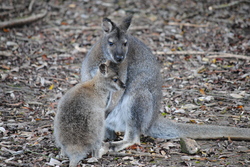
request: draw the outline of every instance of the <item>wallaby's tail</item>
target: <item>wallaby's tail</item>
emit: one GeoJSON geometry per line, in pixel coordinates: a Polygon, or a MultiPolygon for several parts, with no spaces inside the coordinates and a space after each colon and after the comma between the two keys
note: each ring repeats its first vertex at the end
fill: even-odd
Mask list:
{"type": "Polygon", "coordinates": [[[231,139],[242,140],[250,140],[250,128],[239,128],[223,126],[207,125],[188,124],[178,123],[173,122],[167,119],[168,118],[159,117],[146,133],[146,135],[148,135],[156,138],[160,138],[169,139],[187,137],[195,139],[212,139],[225,138],[230,137],[231,139]]]}

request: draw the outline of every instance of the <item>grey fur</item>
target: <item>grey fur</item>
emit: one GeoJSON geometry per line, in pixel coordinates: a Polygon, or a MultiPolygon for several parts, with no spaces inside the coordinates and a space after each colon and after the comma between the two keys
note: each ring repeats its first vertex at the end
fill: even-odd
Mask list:
{"type": "Polygon", "coordinates": [[[106,119],[106,125],[107,131],[111,130],[125,132],[124,140],[110,143],[110,149],[116,151],[120,150],[135,143],[139,143],[141,134],[147,135],[158,138],[172,139],[173,138],[188,137],[202,139],[229,137],[250,140],[250,130],[242,128],[238,129],[234,128],[217,126],[212,126],[204,125],[204,126],[185,124],[178,124],[164,118],[160,117],[158,113],[162,96],[161,88],[162,84],[162,80],[160,72],[160,66],[155,57],[147,46],[139,40],[127,33],[127,30],[131,21],[131,16],[124,19],[124,21],[118,26],[109,19],[104,19],[105,25],[109,25],[109,28],[103,24],[104,33],[88,53],[82,64],[81,75],[82,81],[86,81],[94,77],[96,69],[99,63],[110,60],[119,66],[118,70],[122,80],[126,85],[126,91],[124,92],[120,91],[113,94],[111,105],[107,111],[108,115],[106,119]],[[123,59],[119,62],[115,58],[118,52],[123,59]],[[128,41],[126,47],[123,45],[124,41],[128,41]],[[113,46],[109,46],[110,40],[113,42],[113,46]]]}
{"type": "Polygon", "coordinates": [[[125,88],[125,85],[118,79],[118,74],[111,69],[108,64],[101,64],[97,73],[94,78],[88,81],[78,84],[69,90],[59,101],[58,108],[54,122],[54,134],[57,145],[61,148],[62,153],[70,158],[70,167],[77,166],[77,163],[82,159],[86,157],[89,152],[92,152],[92,156],[98,158],[103,154],[100,149],[103,141],[105,128],[104,122],[105,118],[105,111],[109,104],[109,98],[110,93],[125,88]]]}

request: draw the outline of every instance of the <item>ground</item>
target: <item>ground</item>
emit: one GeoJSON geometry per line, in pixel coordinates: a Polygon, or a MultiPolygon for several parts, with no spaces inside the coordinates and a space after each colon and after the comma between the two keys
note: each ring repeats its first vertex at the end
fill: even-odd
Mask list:
{"type": "MultiPolygon", "coordinates": [[[[60,166],[68,166],[67,159],[63,160],[58,158],[59,150],[55,146],[53,138],[53,121],[56,111],[58,101],[66,91],[80,81],[80,73],[81,63],[88,51],[101,34],[101,23],[103,16],[118,21],[127,14],[133,14],[133,21],[129,32],[140,39],[150,47],[162,66],[162,74],[164,81],[162,107],[160,113],[172,121],[199,124],[210,124],[246,128],[250,128],[249,122],[250,116],[250,16],[250,3],[246,0],[235,1],[231,0],[206,1],[192,0],[166,0],[138,1],[128,0],[124,1],[118,0],[93,1],[87,0],[55,0],[47,1],[9,0],[5,1],[0,0],[0,21],[7,21],[16,18],[20,19],[47,11],[47,15],[37,21],[13,27],[1,28],[0,33],[0,122],[0,166],[52,166],[56,164],[60,166]]],[[[81,162],[82,166],[250,166],[250,150],[249,141],[235,141],[230,139],[212,140],[196,140],[201,147],[200,152],[194,155],[189,155],[181,152],[179,139],[173,140],[154,139],[146,136],[141,136],[141,145],[133,146],[119,153],[104,155],[98,163],[88,164],[85,160],[81,162]]]]}

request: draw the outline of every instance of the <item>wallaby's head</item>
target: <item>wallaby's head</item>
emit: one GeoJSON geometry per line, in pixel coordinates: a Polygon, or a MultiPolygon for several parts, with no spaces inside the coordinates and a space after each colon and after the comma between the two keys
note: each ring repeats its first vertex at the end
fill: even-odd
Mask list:
{"type": "Polygon", "coordinates": [[[128,38],[127,31],[131,23],[132,17],[133,16],[128,16],[122,21],[120,25],[117,26],[116,24],[109,19],[108,18],[104,18],[103,21],[102,28],[104,32],[102,44],[102,48],[107,59],[110,60],[115,63],[121,63],[126,57],[126,56],[128,49],[128,38]]]}
{"type": "Polygon", "coordinates": [[[117,90],[123,89],[125,88],[125,84],[119,79],[118,73],[115,72],[109,65],[109,63],[104,63],[106,64],[102,63],[104,64],[100,64],[99,67],[100,74],[102,78],[101,82],[103,82],[104,88],[105,86],[108,90],[113,91],[119,91],[117,90]]]}

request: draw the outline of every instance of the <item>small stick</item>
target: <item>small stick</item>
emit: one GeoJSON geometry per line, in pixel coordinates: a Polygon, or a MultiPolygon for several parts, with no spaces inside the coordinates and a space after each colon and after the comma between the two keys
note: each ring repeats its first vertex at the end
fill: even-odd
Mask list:
{"type": "Polygon", "coordinates": [[[20,19],[16,19],[8,21],[0,22],[0,28],[4,28],[17,26],[31,23],[32,22],[36,21],[40,19],[41,19],[46,16],[47,12],[48,11],[43,11],[42,13],[35,15],[30,16],[26,18],[20,19]]]}
{"type": "Polygon", "coordinates": [[[115,156],[123,157],[128,156],[133,156],[138,157],[142,156],[151,157],[162,158],[166,158],[168,157],[163,155],[157,154],[143,153],[135,153],[137,154],[127,153],[113,152],[109,152],[108,155],[115,156]]]}
{"type": "MultiPolygon", "coordinates": [[[[65,25],[63,26],[53,27],[42,30],[45,31],[49,31],[53,30],[57,31],[64,30],[79,30],[86,31],[101,30],[101,27],[99,26],[85,27],[87,26],[75,26],[65,25]]],[[[135,27],[131,27],[130,30],[136,30],[149,29],[149,27],[147,26],[137,26],[135,27]]]]}
{"type": "Polygon", "coordinates": [[[31,12],[33,7],[33,5],[35,1],[36,0],[31,0],[31,1],[28,8],[29,12],[31,12]]]}
{"type": "Polygon", "coordinates": [[[12,166],[13,165],[14,166],[18,166],[22,167],[26,166],[30,166],[31,164],[26,163],[22,163],[11,161],[5,161],[6,164],[12,166]]]}
{"type": "Polygon", "coordinates": [[[209,52],[195,51],[166,51],[168,52],[160,51],[155,51],[157,52],[153,52],[153,54],[157,54],[157,55],[161,54],[170,55],[198,55],[213,54],[221,54],[217,52],[209,52]]]}
{"type": "Polygon", "coordinates": [[[234,6],[243,2],[247,2],[246,3],[248,2],[249,4],[250,1],[246,0],[242,0],[240,1],[233,1],[227,4],[224,4],[211,6],[207,9],[212,10],[213,10],[226,8],[234,6]]]}
{"type": "Polygon", "coordinates": [[[228,54],[227,53],[220,55],[214,55],[206,57],[208,58],[236,58],[241,59],[250,60],[250,56],[238,55],[232,54],[228,54]]]}
{"type": "Polygon", "coordinates": [[[205,24],[201,25],[188,23],[184,23],[172,22],[168,22],[167,25],[181,26],[192,27],[208,27],[208,24],[207,24],[203,25],[205,24]]]}
{"type": "Polygon", "coordinates": [[[12,56],[12,53],[10,52],[4,51],[0,51],[0,55],[7,57],[12,56]]]}
{"type": "Polygon", "coordinates": [[[160,54],[165,55],[212,55],[207,57],[208,58],[236,58],[241,59],[250,60],[250,56],[240,55],[232,54],[228,53],[214,52],[210,52],[194,51],[170,51],[166,52],[162,51],[155,51],[157,52],[153,52],[153,54],[162,55],[160,54]]]}

